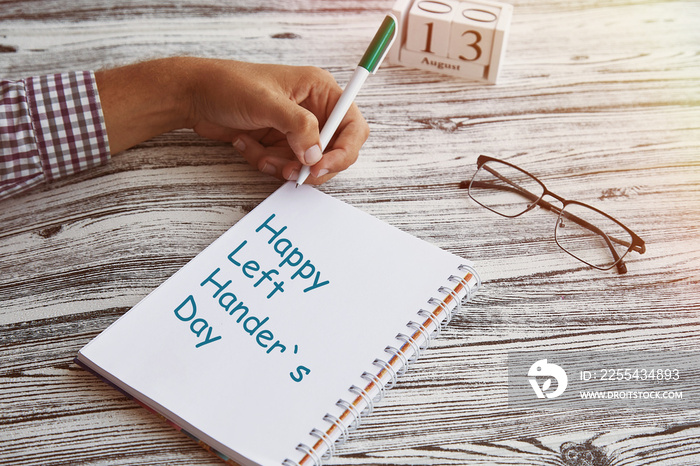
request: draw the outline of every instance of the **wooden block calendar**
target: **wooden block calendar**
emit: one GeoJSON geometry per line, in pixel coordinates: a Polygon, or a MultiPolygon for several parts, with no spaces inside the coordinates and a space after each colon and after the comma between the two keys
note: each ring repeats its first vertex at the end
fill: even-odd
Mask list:
{"type": "Polygon", "coordinates": [[[513,10],[512,5],[489,0],[472,0],[468,1],[448,0],[397,0],[391,10],[397,21],[397,42],[390,51],[387,58],[390,63],[402,65],[495,84],[498,76],[505,50],[508,32],[513,10]]]}

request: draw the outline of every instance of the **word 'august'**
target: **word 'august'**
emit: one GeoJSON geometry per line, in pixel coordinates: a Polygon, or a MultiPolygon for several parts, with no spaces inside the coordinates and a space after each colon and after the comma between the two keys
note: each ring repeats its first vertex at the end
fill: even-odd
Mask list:
{"type": "Polygon", "coordinates": [[[309,286],[303,289],[304,294],[329,284],[329,280],[321,281],[321,273],[309,259],[305,260],[302,252],[288,239],[281,236],[288,226],[273,228],[270,223],[276,216],[272,213],[254,232],[259,233],[273,233],[267,242],[282,259],[276,267],[263,270],[259,262],[255,260],[244,260],[245,254],[243,250],[249,241],[243,240],[227,257],[231,263],[241,268],[241,272],[248,278],[257,280],[252,285],[256,288],[266,280],[272,282],[273,288],[266,296],[268,300],[278,292],[284,292],[284,280],[275,281],[272,277],[280,275],[280,270],[286,267],[292,268],[291,279],[301,278],[305,280],[310,280],[309,286]]]}

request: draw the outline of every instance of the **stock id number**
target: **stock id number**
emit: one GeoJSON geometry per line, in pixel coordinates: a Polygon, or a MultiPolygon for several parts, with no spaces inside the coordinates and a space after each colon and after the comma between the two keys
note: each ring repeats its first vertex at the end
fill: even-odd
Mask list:
{"type": "Polygon", "coordinates": [[[611,381],[648,381],[676,381],[680,379],[680,374],[678,369],[650,368],[652,369],[639,368],[631,369],[629,368],[619,369],[601,369],[597,371],[580,371],[580,380],[586,381],[590,380],[611,381]]]}

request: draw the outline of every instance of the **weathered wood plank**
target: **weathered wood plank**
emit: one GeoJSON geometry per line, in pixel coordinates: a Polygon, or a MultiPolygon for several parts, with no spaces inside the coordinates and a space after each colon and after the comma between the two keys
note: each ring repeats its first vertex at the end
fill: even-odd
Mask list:
{"type": "MultiPolygon", "coordinates": [[[[387,66],[369,80],[357,100],[373,131],[356,165],[320,189],[422,238],[476,261],[486,285],[466,311],[458,317],[328,464],[537,464],[568,465],[603,453],[611,464],[694,465],[700,463],[698,409],[666,413],[575,409],[569,414],[550,414],[507,406],[507,352],[525,349],[634,352],[643,350],[696,351],[700,340],[700,226],[700,128],[697,2],[517,1],[503,73],[497,86],[486,86],[398,66],[387,66]],[[647,254],[630,256],[627,276],[590,270],[561,251],[553,240],[554,219],[542,211],[512,220],[500,218],[473,203],[458,183],[472,176],[480,152],[505,158],[540,176],[555,193],[599,207],[625,222],[647,242],[647,254]]],[[[71,363],[76,351],[211,242],[280,185],[247,166],[228,145],[202,139],[186,130],[160,136],[112,159],[109,165],[1,203],[0,239],[0,463],[16,465],[83,464],[219,464],[218,460],[156,417],[71,363]]],[[[182,54],[323,66],[344,85],[378,22],[394,2],[349,0],[248,1],[126,2],[99,1],[5,1],[0,12],[0,75],[9,78],[58,71],[106,67],[159,56],[182,54]]]]}

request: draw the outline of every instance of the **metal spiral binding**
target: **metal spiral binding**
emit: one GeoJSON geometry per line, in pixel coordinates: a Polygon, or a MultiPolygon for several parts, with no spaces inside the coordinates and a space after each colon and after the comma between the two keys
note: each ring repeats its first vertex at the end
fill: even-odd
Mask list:
{"type": "MultiPolygon", "coordinates": [[[[372,364],[380,368],[379,375],[369,372],[364,372],[361,377],[370,384],[365,390],[353,384],[347,391],[357,396],[356,401],[352,402],[341,399],[336,402],[336,406],[353,415],[353,421],[347,424],[328,412],[323,419],[341,432],[337,441],[342,444],[346,442],[350,432],[359,426],[362,416],[369,415],[373,412],[375,402],[382,401],[387,391],[396,384],[398,377],[405,373],[409,365],[418,359],[422,351],[429,346],[434,336],[438,336],[443,328],[447,326],[454,315],[461,311],[463,304],[470,300],[474,292],[481,287],[481,279],[473,267],[463,264],[458,267],[458,271],[470,273],[476,280],[476,285],[472,287],[464,277],[451,275],[447,281],[460,284],[466,293],[462,300],[453,288],[441,287],[437,291],[451,297],[456,305],[451,311],[444,301],[436,298],[430,298],[428,303],[440,308],[446,313],[441,323],[435,312],[431,312],[421,309],[417,314],[427,320],[422,323],[410,321],[405,326],[421,334],[424,340],[423,346],[412,336],[400,333],[395,336],[396,340],[404,342],[403,349],[407,343],[412,349],[414,354],[409,358],[403,350],[388,345],[384,351],[393,357],[387,362],[376,358],[372,364]],[[373,399],[368,392],[371,385],[378,387],[378,393],[373,399]],[[355,403],[361,398],[367,407],[360,411],[355,403]],[[401,366],[397,371],[390,362],[395,358],[400,361],[401,366]],[[379,376],[385,372],[391,377],[385,385],[379,376]],[[436,327],[432,332],[426,325],[428,321],[436,327]]],[[[329,433],[315,428],[309,434],[327,446],[326,452],[320,457],[314,448],[302,443],[295,448],[312,460],[315,466],[322,466],[322,461],[331,457],[335,452],[335,445],[329,433]]],[[[302,466],[298,463],[285,458],[282,466],[302,466]]]]}
{"type": "Polygon", "coordinates": [[[433,305],[440,307],[444,312],[446,316],[443,320],[441,324],[443,330],[448,325],[452,315],[450,310],[444,302],[445,301],[435,298],[431,298],[428,302],[433,305]]]}
{"type": "Polygon", "coordinates": [[[429,311],[421,309],[418,313],[421,317],[424,317],[429,320],[434,324],[436,329],[435,332],[435,338],[439,337],[440,333],[441,333],[442,327],[439,321],[435,315],[435,314],[429,311]]]}
{"type": "Polygon", "coordinates": [[[476,280],[477,282],[474,287],[470,287],[466,281],[461,277],[455,277],[461,280],[458,281],[464,286],[466,293],[465,299],[463,297],[463,303],[469,300],[475,291],[476,291],[480,288],[482,284],[481,279],[479,275],[474,268],[468,265],[463,264],[458,267],[458,270],[465,272],[469,272],[476,280]]]}
{"type": "Polygon", "coordinates": [[[396,348],[392,346],[387,346],[384,351],[393,356],[390,360],[390,363],[394,356],[401,361],[401,365],[396,374],[400,377],[405,373],[408,368],[409,363],[407,358],[403,352],[396,348]]]}
{"type": "Polygon", "coordinates": [[[477,282],[476,286],[474,288],[475,290],[480,288],[482,284],[480,276],[477,272],[472,266],[464,264],[462,264],[457,268],[461,271],[465,271],[469,272],[476,278],[477,282]]]}
{"type": "Polygon", "coordinates": [[[466,293],[465,297],[462,300],[463,303],[467,301],[468,301],[471,296],[471,288],[470,288],[468,283],[463,277],[454,275],[452,275],[447,279],[451,282],[461,284],[464,289],[465,289],[466,293]]]}
{"type": "Polygon", "coordinates": [[[385,387],[386,390],[389,390],[394,387],[397,382],[397,373],[391,364],[383,360],[379,359],[375,359],[372,364],[385,371],[389,373],[391,378],[387,383],[385,387]]]}
{"type": "Polygon", "coordinates": [[[373,384],[378,388],[379,392],[377,396],[376,395],[372,402],[379,402],[385,397],[386,389],[385,385],[381,381],[381,380],[376,374],[369,372],[364,372],[361,377],[362,378],[373,384]]]}
{"type": "Polygon", "coordinates": [[[340,408],[350,412],[354,418],[353,422],[349,425],[347,430],[348,432],[354,430],[358,427],[361,422],[361,413],[354,404],[345,400],[341,399],[336,402],[336,406],[340,407],[340,408]]]}
{"type": "Polygon", "coordinates": [[[420,356],[421,350],[418,344],[409,336],[399,332],[395,338],[400,341],[402,341],[408,344],[412,347],[413,351],[413,355],[408,360],[409,364],[411,364],[417,360],[420,356]]]}
{"type": "Polygon", "coordinates": [[[336,426],[341,432],[341,436],[339,440],[338,440],[341,445],[347,441],[349,437],[349,428],[343,424],[341,420],[332,414],[327,413],[324,416],[323,420],[332,424],[336,426]]]}
{"type": "Polygon", "coordinates": [[[455,307],[448,314],[448,318],[444,322],[445,327],[450,322],[454,315],[461,312],[462,307],[461,303],[461,299],[457,293],[453,289],[445,287],[440,287],[439,292],[449,295],[453,299],[455,303],[455,307]]]}
{"type": "Polygon", "coordinates": [[[322,455],[321,459],[326,460],[330,459],[335,453],[335,445],[331,438],[329,437],[327,433],[315,428],[310,432],[310,435],[315,437],[321,440],[327,447],[326,452],[322,455]]]}
{"type": "Polygon", "coordinates": [[[314,448],[312,448],[305,444],[301,443],[295,449],[299,451],[310,457],[314,463],[315,466],[322,466],[323,463],[321,457],[319,457],[314,448]]]}
{"type": "Polygon", "coordinates": [[[421,346],[421,350],[425,349],[430,345],[431,339],[431,334],[425,326],[421,324],[414,321],[410,321],[406,326],[419,332],[424,336],[425,342],[423,346],[421,346]]]}
{"type": "Polygon", "coordinates": [[[367,406],[367,411],[366,415],[370,415],[373,412],[374,406],[373,400],[371,398],[366,392],[366,391],[355,385],[352,385],[349,390],[350,392],[359,396],[366,402],[367,406]]]}

